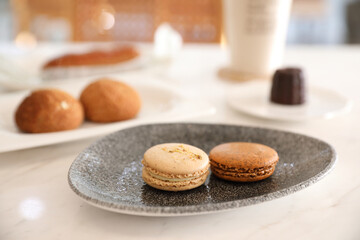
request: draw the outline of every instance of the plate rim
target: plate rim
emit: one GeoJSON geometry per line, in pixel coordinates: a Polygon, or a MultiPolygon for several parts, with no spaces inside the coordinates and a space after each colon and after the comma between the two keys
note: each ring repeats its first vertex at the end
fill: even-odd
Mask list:
{"type": "Polygon", "coordinates": [[[73,192],[83,200],[93,206],[113,212],[121,213],[130,215],[158,217],[181,216],[197,215],[221,212],[270,201],[286,196],[299,191],[317,182],[326,176],[335,167],[338,157],[338,155],[334,147],[330,144],[320,139],[314,137],[299,133],[264,127],[260,127],[247,125],[225,124],[186,122],[175,123],[167,122],[166,123],[144,124],[120,130],[107,135],[97,140],[81,151],[81,152],[74,160],[69,168],[67,176],[68,183],[73,192]],[[250,129],[258,129],[264,131],[273,131],[281,133],[300,135],[320,142],[327,145],[330,149],[332,154],[329,164],[323,169],[315,175],[309,178],[304,181],[284,189],[278,191],[244,199],[218,203],[210,203],[197,205],[181,206],[167,206],[163,207],[159,206],[145,206],[145,212],[137,206],[122,204],[115,204],[93,198],[79,191],[73,183],[71,177],[72,172],[76,161],[88,150],[94,146],[121,131],[142,127],[165,125],[210,125],[236,127],[240,127],[250,129]],[[206,210],[208,207],[212,207],[212,210],[206,210]],[[199,207],[205,209],[199,211],[199,207]]]}

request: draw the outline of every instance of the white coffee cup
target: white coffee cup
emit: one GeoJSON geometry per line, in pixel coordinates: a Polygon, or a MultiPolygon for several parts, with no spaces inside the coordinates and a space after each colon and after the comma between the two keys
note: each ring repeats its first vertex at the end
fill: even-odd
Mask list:
{"type": "Polygon", "coordinates": [[[269,78],[273,73],[282,63],[288,23],[292,0],[223,0],[225,33],[228,47],[230,51],[230,64],[228,68],[223,69],[223,75],[240,80],[248,80],[254,78],[269,78]]]}

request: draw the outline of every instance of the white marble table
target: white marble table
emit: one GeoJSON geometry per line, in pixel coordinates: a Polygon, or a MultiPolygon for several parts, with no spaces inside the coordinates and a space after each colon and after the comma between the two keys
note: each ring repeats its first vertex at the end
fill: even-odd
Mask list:
{"type": "MultiPolygon", "coordinates": [[[[225,63],[226,53],[216,46],[201,46],[195,45],[186,47],[166,73],[162,71],[153,73],[178,85],[188,91],[207,99],[218,108],[215,115],[191,119],[188,121],[201,122],[226,123],[268,127],[306,134],[325,140],[334,146],[338,154],[338,162],[333,171],[319,182],[294,194],[278,199],[260,204],[214,214],[183,217],[142,217],[111,213],[86,204],[70,190],[67,181],[67,171],[77,154],[97,138],[0,154],[0,240],[51,239],[196,239],[314,239],[341,240],[360,239],[360,124],[360,47],[291,47],[286,51],[285,62],[289,65],[302,66],[307,71],[310,83],[336,89],[355,101],[352,113],[328,120],[318,120],[302,123],[286,123],[259,119],[235,112],[226,105],[223,97],[225,83],[216,77],[216,70],[225,63]]],[[[150,75],[150,70],[146,68],[145,73],[150,75]]]]}

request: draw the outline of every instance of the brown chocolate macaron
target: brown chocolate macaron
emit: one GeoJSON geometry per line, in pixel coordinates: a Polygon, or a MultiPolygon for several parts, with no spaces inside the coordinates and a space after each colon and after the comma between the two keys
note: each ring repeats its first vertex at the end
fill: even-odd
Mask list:
{"type": "Polygon", "coordinates": [[[218,145],[211,150],[209,155],[212,173],[218,177],[226,180],[240,182],[247,182],[258,181],[267,178],[273,174],[276,165],[279,159],[277,152],[273,149],[267,146],[258,143],[238,142],[231,142],[218,145]]]}

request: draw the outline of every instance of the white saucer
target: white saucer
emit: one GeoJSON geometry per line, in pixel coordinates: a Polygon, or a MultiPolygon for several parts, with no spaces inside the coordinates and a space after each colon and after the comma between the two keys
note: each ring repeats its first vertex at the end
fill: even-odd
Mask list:
{"type": "Polygon", "coordinates": [[[300,105],[284,105],[271,103],[269,99],[270,89],[271,86],[269,82],[262,82],[259,81],[255,82],[243,83],[238,86],[232,88],[227,94],[227,103],[233,108],[241,112],[254,116],[267,119],[286,121],[305,121],[318,118],[323,118],[327,119],[332,118],[340,114],[346,113],[350,111],[352,107],[352,102],[348,99],[335,91],[326,89],[319,87],[310,86],[307,93],[307,103],[300,105]]]}

